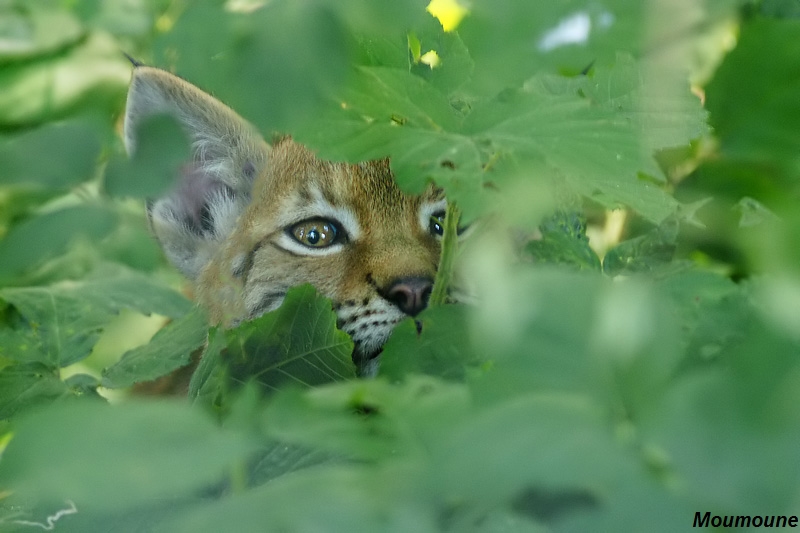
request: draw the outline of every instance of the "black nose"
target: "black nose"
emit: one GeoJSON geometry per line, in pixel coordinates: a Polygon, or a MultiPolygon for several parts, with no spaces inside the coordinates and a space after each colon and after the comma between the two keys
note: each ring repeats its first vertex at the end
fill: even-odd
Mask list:
{"type": "Polygon", "coordinates": [[[405,313],[411,316],[415,316],[424,309],[426,308],[432,290],[433,280],[426,277],[407,277],[394,280],[384,294],[385,298],[394,304],[405,313]]]}

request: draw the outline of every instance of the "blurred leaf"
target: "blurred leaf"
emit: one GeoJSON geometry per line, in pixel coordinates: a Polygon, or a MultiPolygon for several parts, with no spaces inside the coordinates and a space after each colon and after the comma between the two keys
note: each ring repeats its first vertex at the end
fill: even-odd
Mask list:
{"type": "Polygon", "coordinates": [[[647,234],[624,241],[608,251],[603,260],[603,271],[610,276],[647,272],[653,272],[670,264],[674,256],[679,228],[679,224],[676,218],[670,218],[647,234]]]}
{"type": "Polygon", "coordinates": [[[0,241],[0,280],[8,280],[40,265],[45,261],[65,252],[70,245],[78,238],[84,238],[92,240],[100,240],[112,231],[117,221],[116,213],[100,205],[82,205],[67,208],[32,217],[24,222],[13,227],[0,241]]]}
{"type": "Polygon", "coordinates": [[[153,30],[158,3],[147,0],[126,0],[110,2],[102,0],[77,0],[72,7],[76,15],[80,16],[85,24],[107,31],[118,37],[144,38],[153,30]]]}
{"type": "Polygon", "coordinates": [[[15,60],[19,60],[52,53],[60,49],[75,43],[84,33],[80,23],[72,13],[49,0],[34,2],[28,2],[24,0],[6,0],[0,7],[0,36],[0,64],[15,60]]]}
{"type": "Polygon", "coordinates": [[[189,144],[185,133],[175,118],[168,115],[156,115],[145,119],[136,133],[137,141],[136,151],[130,159],[118,155],[110,160],[105,172],[105,190],[113,196],[132,196],[138,198],[158,197],[173,186],[181,169],[190,159],[189,144]]]}
{"type": "MultiPolygon", "coordinates": [[[[306,394],[297,390],[280,391],[261,416],[265,422],[264,429],[267,434],[285,445],[299,446],[304,449],[317,451],[318,455],[327,456],[327,462],[368,461],[378,461],[391,452],[399,453],[399,438],[391,423],[378,412],[360,412],[363,407],[381,408],[370,404],[364,396],[368,395],[369,386],[361,386],[358,382],[348,386],[350,394],[343,393],[335,397],[331,394],[306,394]]],[[[271,472],[264,472],[262,467],[261,477],[268,473],[270,479],[276,476],[271,472]]],[[[286,470],[283,465],[275,465],[281,472],[286,470]]]]}
{"type": "MultiPolygon", "coordinates": [[[[675,385],[661,404],[660,412],[643,427],[646,437],[660,444],[666,452],[675,476],[686,488],[686,497],[697,504],[698,508],[720,508],[719,514],[786,514],[793,504],[788,494],[796,491],[800,465],[795,449],[798,436],[796,423],[766,430],[744,416],[741,407],[754,396],[736,397],[749,389],[745,381],[738,384],[717,369],[695,375],[675,385]],[[763,476],[768,470],[770,477],[763,476]]],[[[775,375],[779,369],[767,364],[761,369],[765,373],[775,375]]],[[[748,351],[747,358],[752,360],[757,353],[748,351]]]]}
{"type": "Polygon", "coordinates": [[[187,4],[171,31],[157,37],[155,45],[156,64],[166,68],[173,68],[181,75],[212,92],[267,134],[276,130],[287,131],[289,125],[314,118],[324,97],[343,80],[348,68],[348,39],[338,13],[323,2],[295,2],[284,0],[270,2],[250,13],[233,13],[225,9],[222,3],[203,0],[187,4]],[[266,95],[262,98],[253,98],[254,94],[266,95]],[[192,43],[189,52],[185,43],[192,43]]]}
{"type": "Polygon", "coordinates": [[[721,357],[742,340],[745,325],[753,319],[753,309],[742,290],[728,278],[714,273],[695,270],[678,272],[658,282],[658,286],[671,301],[682,331],[682,342],[685,346],[684,366],[689,368],[719,363],[721,357]]]}
{"type": "MultiPolygon", "coordinates": [[[[581,398],[568,395],[538,395],[534,394],[520,396],[478,414],[451,433],[434,449],[432,463],[440,466],[431,474],[435,489],[467,505],[487,506],[513,497],[525,488],[558,489],[577,487],[587,489],[613,486],[613,480],[624,475],[628,478],[635,467],[616,445],[600,411],[581,398]]],[[[596,506],[604,498],[603,490],[588,491],[588,501],[578,501],[571,512],[584,512],[596,506]]]]}
{"type": "Polygon", "coordinates": [[[4,169],[0,177],[0,185],[29,185],[33,184],[53,189],[64,189],[93,177],[101,147],[96,125],[86,121],[72,120],[61,123],[50,124],[20,135],[0,140],[0,168],[4,169]]]}
{"type": "Polygon", "coordinates": [[[216,339],[219,332],[211,339],[204,358],[211,357],[207,363],[202,361],[197,374],[204,376],[202,381],[193,380],[189,395],[213,396],[214,392],[237,386],[253,379],[263,391],[273,391],[290,384],[307,387],[355,377],[355,367],[352,361],[353,344],[348,335],[336,328],[336,316],[331,308],[330,300],[318,295],[311,285],[302,285],[289,290],[281,306],[276,310],[224,332],[226,347],[215,357],[221,346],[216,339]],[[217,382],[223,376],[214,366],[222,365],[224,372],[223,382],[217,382]]]}
{"type": "Polygon", "coordinates": [[[568,0],[546,3],[478,0],[470,4],[470,13],[459,26],[458,32],[472,55],[476,66],[475,86],[483,93],[492,94],[519,83],[536,73],[561,73],[575,75],[594,65],[602,66],[613,62],[619,51],[644,60],[659,70],[682,70],[696,59],[696,42],[720,20],[734,16],[742,0],[697,0],[645,3],[629,0],[604,0],[600,1],[568,0]]]}
{"type": "Polygon", "coordinates": [[[376,471],[367,468],[334,466],[317,468],[295,473],[240,495],[197,507],[193,512],[166,524],[167,530],[177,532],[218,532],[236,524],[240,531],[262,531],[265,524],[277,531],[287,530],[306,531],[322,530],[333,531],[437,531],[436,522],[430,511],[400,483],[386,483],[387,480],[400,479],[404,472],[390,469],[376,471]]]}
{"type": "Polygon", "coordinates": [[[800,38],[800,21],[756,18],[743,23],[737,46],[724,60],[706,90],[707,103],[711,124],[720,140],[723,154],[735,161],[757,163],[763,167],[758,178],[763,181],[765,169],[769,177],[797,189],[797,174],[800,167],[800,109],[796,104],[796,95],[800,89],[800,81],[787,66],[800,63],[800,50],[794,45],[800,38]]]}
{"type": "Polygon", "coordinates": [[[106,401],[106,399],[97,392],[97,388],[101,385],[100,380],[94,376],[87,374],[74,374],[64,381],[64,382],[73,394],[80,397],[89,397],[101,401],[106,401]]]}
{"type": "Polygon", "coordinates": [[[10,417],[19,411],[51,402],[56,399],[69,395],[68,386],[60,380],[57,372],[50,367],[39,363],[28,363],[26,364],[11,365],[0,369],[0,420],[10,417]]]}
{"type": "Polygon", "coordinates": [[[47,56],[37,60],[3,65],[0,69],[0,127],[26,127],[52,120],[83,108],[107,120],[109,116],[118,112],[130,77],[130,65],[120,53],[117,45],[109,35],[102,33],[92,33],[66,55],[47,56]]]}
{"type": "Polygon", "coordinates": [[[96,342],[100,332],[120,309],[127,308],[146,314],[155,313],[172,317],[182,316],[191,309],[191,304],[180,294],[144,275],[123,271],[116,275],[95,279],[91,278],[76,282],[65,282],[47,287],[0,288],[0,298],[13,305],[26,322],[25,334],[37,341],[36,349],[25,352],[8,351],[5,356],[22,362],[37,361],[56,368],[66,366],[86,357],[96,342]]]}
{"type": "Polygon", "coordinates": [[[467,324],[467,308],[455,305],[448,305],[427,309],[414,319],[408,319],[400,323],[394,330],[381,355],[379,374],[393,381],[401,380],[411,373],[426,374],[450,380],[463,381],[469,365],[477,365],[481,359],[472,349],[467,324]]]}
{"type": "Polygon", "coordinates": [[[29,497],[46,502],[70,500],[84,513],[135,510],[143,505],[169,501],[176,502],[194,496],[214,483],[220,481],[233,464],[242,460],[255,448],[248,438],[221,429],[201,412],[183,403],[153,402],[130,402],[123,405],[109,406],[92,402],[60,404],[16,421],[14,438],[5,451],[0,467],[0,479],[20,500],[29,497]]]}
{"type": "Polygon", "coordinates": [[[739,226],[745,228],[767,224],[773,224],[779,221],[779,218],[763,204],[752,198],[748,197],[742,197],[737,204],[736,207],[740,214],[739,226]]]}
{"type": "Polygon", "coordinates": [[[793,0],[764,0],[761,2],[760,9],[761,13],[767,16],[779,18],[800,18],[800,4],[793,0]]]}
{"type": "Polygon", "coordinates": [[[150,342],[145,345],[126,352],[118,362],[103,371],[102,386],[109,388],[121,388],[130,386],[138,382],[149,381],[165,375],[189,363],[191,354],[203,346],[207,338],[208,325],[205,314],[197,308],[159,330],[150,342]]]}
{"type": "Polygon", "coordinates": [[[379,37],[400,38],[403,42],[408,29],[417,27],[433,19],[425,10],[425,1],[417,0],[399,0],[389,3],[365,3],[360,0],[321,0],[319,4],[328,8],[332,8],[338,13],[354,35],[363,35],[370,39],[379,37]]]}

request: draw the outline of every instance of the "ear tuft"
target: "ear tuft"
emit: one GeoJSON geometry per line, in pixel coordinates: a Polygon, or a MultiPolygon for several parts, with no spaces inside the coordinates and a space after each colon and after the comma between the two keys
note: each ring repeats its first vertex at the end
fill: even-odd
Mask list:
{"type": "Polygon", "coordinates": [[[179,78],[159,69],[137,66],[134,71],[127,102],[124,129],[125,143],[130,154],[136,151],[138,127],[147,117],[158,114],[168,114],[175,117],[190,138],[192,158],[182,169],[171,192],[165,196],[148,203],[148,214],[151,227],[171,262],[190,278],[195,278],[216,252],[220,244],[234,229],[238,218],[249,202],[253,181],[268,163],[269,147],[252,126],[219,101],[179,78]]]}

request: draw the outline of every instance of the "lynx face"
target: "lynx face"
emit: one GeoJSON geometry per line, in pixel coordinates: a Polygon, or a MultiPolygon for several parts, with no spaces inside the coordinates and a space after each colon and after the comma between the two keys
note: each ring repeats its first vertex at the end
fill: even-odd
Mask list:
{"type": "Polygon", "coordinates": [[[180,79],[158,69],[139,66],[134,70],[125,117],[125,142],[130,153],[135,152],[138,125],[150,115],[168,113],[184,127],[192,145],[192,160],[185,165],[174,191],[148,205],[148,220],[168,259],[193,282],[198,303],[208,310],[213,321],[228,326],[278,308],[290,287],[309,282],[333,302],[340,328],[350,334],[355,342],[354,359],[360,368],[369,370],[395,325],[407,316],[416,316],[426,305],[438,264],[445,203],[442,193],[431,187],[421,196],[408,196],[395,185],[387,160],[356,164],[334,163],[318,159],[312,152],[287,137],[270,146],[245,121],[220,102],[180,79]]]}

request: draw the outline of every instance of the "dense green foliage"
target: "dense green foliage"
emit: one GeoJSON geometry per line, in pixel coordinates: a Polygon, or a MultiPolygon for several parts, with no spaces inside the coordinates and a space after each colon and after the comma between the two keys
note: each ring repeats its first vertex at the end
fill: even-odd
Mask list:
{"type": "Polygon", "coordinates": [[[456,30],[446,32],[420,1],[386,1],[0,0],[0,447],[0,530],[27,531],[53,525],[56,531],[676,531],[690,528],[696,511],[718,514],[798,514],[800,418],[800,109],[797,71],[800,13],[794,0],[572,0],[560,2],[474,0],[456,30]],[[458,253],[455,279],[474,293],[475,304],[435,305],[399,326],[385,347],[377,379],[358,379],[349,356],[353,342],[339,329],[329,303],[308,286],[293,289],[280,309],[230,331],[213,328],[176,288],[180,283],[147,233],[141,199],[164,191],[187,146],[170,121],[150,121],[151,142],[129,162],[116,132],[131,68],[120,51],[177,73],[227,102],[266,134],[289,133],[325,157],[355,161],[389,156],[400,187],[419,192],[431,179],[444,188],[476,231],[458,253]],[[128,397],[110,394],[182,367],[204,345],[204,356],[190,386],[190,401],[128,397]],[[144,329],[124,354],[102,355],[141,314],[172,319],[151,339],[144,329]],[[626,213],[624,237],[604,238],[619,211],[626,213]]]}

